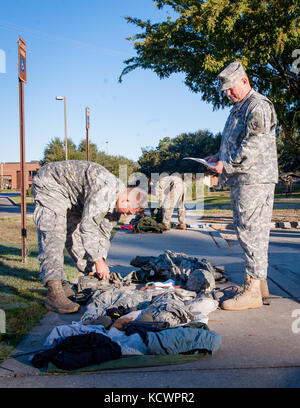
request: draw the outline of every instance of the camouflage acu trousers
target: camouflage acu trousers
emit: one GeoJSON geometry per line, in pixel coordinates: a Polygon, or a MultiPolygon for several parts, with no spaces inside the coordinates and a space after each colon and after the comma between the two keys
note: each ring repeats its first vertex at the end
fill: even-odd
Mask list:
{"type": "Polygon", "coordinates": [[[85,250],[83,246],[79,229],[81,219],[81,215],[73,209],[68,210],[66,214],[59,214],[43,206],[36,202],[36,205],[33,217],[35,223],[37,227],[38,235],[39,254],[38,258],[40,262],[40,277],[41,281],[44,285],[51,280],[65,280],[66,276],[63,269],[64,259],[63,251],[65,246],[68,251],[80,272],[88,273],[94,270],[94,263],[89,261],[85,250]]]}
{"type": "MultiPolygon", "coordinates": [[[[170,221],[174,211],[174,207],[164,208],[163,213],[163,222],[164,224],[168,224],[170,221]]],[[[185,224],[186,220],[186,216],[185,218],[186,212],[184,208],[177,208],[177,212],[178,218],[180,224],[185,224]]]]}
{"type": "Polygon", "coordinates": [[[182,191],[182,185],[178,185],[174,184],[176,185],[169,186],[160,194],[159,201],[159,206],[163,211],[163,218],[162,222],[167,225],[170,221],[174,211],[174,208],[177,207],[177,211],[178,219],[180,224],[185,224],[186,220],[186,212],[184,204],[184,195],[182,191]]]}
{"type": "Polygon", "coordinates": [[[253,277],[257,279],[263,279],[267,277],[268,261],[268,253],[270,226],[271,222],[273,205],[275,184],[271,183],[267,184],[248,185],[242,184],[238,185],[231,188],[231,200],[233,211],[233,216],[234,224],[238,239],[244,252],[246,265],[245,272],[253,277]]]}

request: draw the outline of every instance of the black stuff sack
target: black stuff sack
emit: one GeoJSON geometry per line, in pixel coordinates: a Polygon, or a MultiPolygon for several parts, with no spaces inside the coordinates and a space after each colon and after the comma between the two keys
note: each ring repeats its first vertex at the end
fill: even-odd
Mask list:
{"type": "Polygon", "coordinates": [[[92,365],[119,358],[122,356],[121,349],[117,343],[112,341],[109,337],[102,334],[92,332],[87,334],[72,336],[70,336],[64,339],[54,348],[35,354],[31,362],[34,367],[41,368],[45,366],[50,362],[60,369],[68,370],[72,370],[92,365]]]}

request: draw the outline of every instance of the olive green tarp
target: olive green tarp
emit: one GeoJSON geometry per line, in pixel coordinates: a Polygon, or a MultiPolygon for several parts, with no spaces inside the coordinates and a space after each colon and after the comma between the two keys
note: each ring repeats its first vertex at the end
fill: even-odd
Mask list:
{"type": "Polygon", "coordinates": [[[65,370],[57,368],[53,363],[49,363],[47,373],[67,373],[103,371],[106,370],[117,370],[121,369],[138,368],[161,366],[184,364],[194,362],[198,360],[207,354],[207,353],[202,352],[198,354],[186,355],[179,354],[177,355],[148,355],[126,356],[115,360],[111,360],[97,365],[92,365],[78,369],[74,370],[65,370]]]}

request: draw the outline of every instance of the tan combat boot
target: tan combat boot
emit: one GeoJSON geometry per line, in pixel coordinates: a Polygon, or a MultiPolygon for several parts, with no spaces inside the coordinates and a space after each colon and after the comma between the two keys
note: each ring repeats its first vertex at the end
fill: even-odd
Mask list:
{"type": "Polygon", "coordinates": [[[186,230],[187,229],[186,224],[181,224],[183,223],[180,224],[175,228],[181,230],[186,230]]]}
{"type": "Polygon", "coordinates": [[[244,286],[244,289],[231,299],[226,300],[221,304],[221,308],[225,310],[242,310],[258,308],[263,305],[262,301],[261,284],[261,280],[254,278],[247,274],[246,275],[246,282],[244,286]]]}
{"type": "MultiPolygon", "coordinates": [[[[261,280],[260,281],[261,292],[262,298],[268,299],[270,295],[268,287],[267,279],[263,279],[261,280]]],[[[237,292],[239,292],[243,291],[243,289],[245,288],[238,286],[233,289],[237,292]]]]}
{"type": "Polygon", "coordinates": [[[267,279],[263,279],[260,281],[261,293],[262,297],[264,298],[268,298],[270,295],[268,287],[267,279]]]}
{"type": "Polygon", "coordinates": [[[45,302],[45,306],[47,310],[61,314],[77,312],[80,306],[79,304],[73,302],[66,297],[62,284],[61,280],[53,280],[46,283],[48,290],[47,297],[45,302]]]}

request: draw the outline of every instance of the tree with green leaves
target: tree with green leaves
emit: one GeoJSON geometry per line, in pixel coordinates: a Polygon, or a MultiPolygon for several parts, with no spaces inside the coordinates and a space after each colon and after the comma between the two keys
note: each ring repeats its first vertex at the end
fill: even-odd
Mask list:
{"type": "Polygon", "coordinates": [[[65,160],[65,152],[63,144],[59,138],[54,138],[49,142],[44,150],[44,156],[40,163],[42,165],[55,161],[61,161],[65,160]]]}
{"type": "Polygon", "coordinates": [[[300,155],[294,148],[291,144],[287,142],[283,139],[282,135],[279,135],[277,139],[278,162],[279,168],[280,173],[292,172],[300,174],[300,155]]]}
{"type": "MultiPolygon", "coordinates": [[[[131,160],[121,156],[108,155],[101,151],[99,151],[97,145],[93,143],[89,143],[90,155],[90,161],[92,161],[100,164],[116,176],[119,177],[119,165],[127,165],[127,177],[138,170],[136,164],[131,160]]],[[[65,156],[64,143],[58,138],[53,138],[47,145],[44,151],[44,156],[40,163],[43,165],[56,161],[61,161],[65,160],[65,156]]],[[[86,160],[86,139],[82,140],[77,148],[72,140],[68,139],[68,160],[86,160]]]]}
{"type": "Polygon", "coordinates": [[[122,166],[126,165],[127,167],[127,177],[129,178],[130,175],[134,172],[138,171],[136,164],[131,160],[126,158],[126,157],[118,155],[119,156],[108,155],[103,152],[99,152],[97,156],[97,158],[96,162],[100,164],[116,176],[119,177],[119,168],[120,164],[122,166]]]}
{"type": "MultiPolygon", "coordinates": [[[[43,165],[54,161],[61,161],[65,160],[65,146],[63,142],[58,138],[53,138],[47,145],[44,151],[44,157],[41,161],[42,166],[43,165]]],[[[74,142],[70,139],[67,140],[68,146],[68,159],[71,160],[79,160],[81,159],[80,154],[74,142]]]]}
{"type": "Polygon", "coordinates": [[[150,20],[145,21],[132,17],[126,17],[128,23],[132,23],[141,29],[141,32],[128,39],[133,41],[137,55],[125,61],[126,66],[120,77],[120,82],[124,75],[137,68],[151,69],[161,78],[166,78],[175,73],[184,73],[186,85],[194,92],[200,92],[203,100],[212,103],[215,109],[229,105],[230,101],[219,92],[217,74],[235,59],[241,61],[255,89],[269,98],[274,104],[278,116],[281,132],[290,149],[300,153],[300,64],[297,58],[300,45],[300,6],[298,1],[290,0],[152,0],[159,9],[165,6],[171,7],[175,13],[175,18],[168,17],[166,21],[152,24],[150,20]]]}
{"type": "Polygon", "coordinates": [[[208,171],[203,167],[199,167],[198,163],[188,160],[181,160],[185,157],[205,157],[213,154],[219,150],[221,139],[221,134],[214,135],[210,132],[206,130],[200,130],[194,133],[184,133],[172,139],[167,137],[161,140],[156,148],[150,147],[142,149],[142,155],[138,162],[141,166],[141,170],[147,177],[151,177],[151,173],[160,173],[165,172],[172,173],[177,172],[182,173],[196,173],[200,171],[208,171]]]}
{"type": "MultiPolygon", "coordinates": [[[[96,162],[99,153],[98,150],[97,145],[93,143],[89,143],[89,160],[92,161],[96,162]]],[[[86,139],[83,139],[80,143],[78,147],[78,149],[80,153],[81,160],[86,160],[86,139]]]]}

